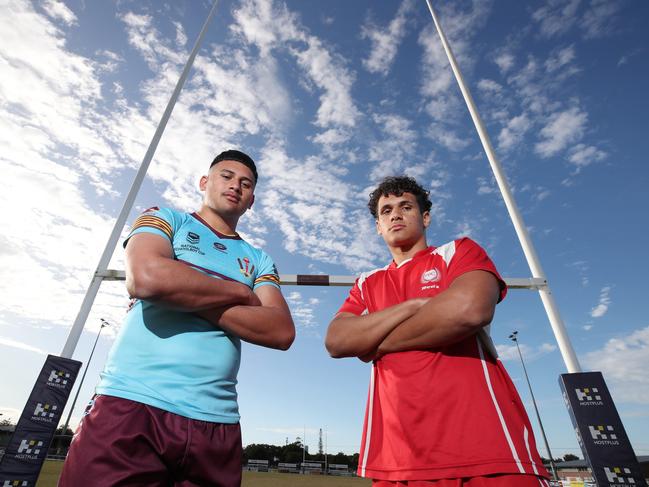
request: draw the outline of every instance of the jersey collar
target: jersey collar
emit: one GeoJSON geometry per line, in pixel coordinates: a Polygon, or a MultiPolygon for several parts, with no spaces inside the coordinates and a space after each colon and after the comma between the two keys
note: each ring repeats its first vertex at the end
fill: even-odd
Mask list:
{"type": "Polygon", "coordinates": [[[398,269],[402,267],[406,264],[422,256],[433,252],[437,248],[433,246],[430,246],[421,250],[414,255],[410,258],[401,262],[398,266],[393,260],[388,267],[390,269],[398,269]]]}
{"type": "Polygon", "coordinates": [[[205,226],[221,239],[229,239],[242,240],[238,233],[231,235],[224,234],[215,229],[207,222],[196,212],[189,214],[205,226]]]}

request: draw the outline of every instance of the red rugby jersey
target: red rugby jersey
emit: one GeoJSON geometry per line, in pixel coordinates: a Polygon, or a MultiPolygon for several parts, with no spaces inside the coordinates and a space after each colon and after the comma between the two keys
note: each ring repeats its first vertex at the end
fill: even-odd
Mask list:
{"type": "MultiPolygon", "coordinates": [[[[507,473],[525,473],[548,477],[537,451],[529,420],[515,388],[501,362],[495,356],[495,350],[486,329],[478,334],[450,346],[423,351],[411,351],[388,354],[373,363],[360,454],[358,472],[360,476],[386,480],[427,480],[507,473]]],[[[413,298],[434,296],[448,288],[456,277],[466,272],[480,270],[491,272],[501,283],[500,301],[506,296],[506,287],[492,262],[481,247],[467,237],[436,247],[429,247],[398,266],[393,262],[385,268],[362,274],[339,311],[358,315],[375,312],[413,298]]]]}

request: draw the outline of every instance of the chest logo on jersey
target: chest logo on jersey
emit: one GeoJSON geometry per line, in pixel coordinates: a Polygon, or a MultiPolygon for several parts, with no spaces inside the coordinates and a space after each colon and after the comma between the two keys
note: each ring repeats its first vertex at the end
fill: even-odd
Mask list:
{"type": "Polygon", "coordinates": [[[189,243],[194,244],[198,244],[200,240],[200,236],[197,234],[193,232],[189,231],[187,234],[186,238],[189,243]]]}
{"type": "Polygon", "coordinates": [[[240,268],[240,272],[247,278],[251,277],[251,276],[254,271],[255,267],[254,265],[250,266],[250,261],[247,256],[242,259],[238,258],[237,259],[240,268]]]}
{"type": "Polygon", "coordinates": [[[424,284],[435,282],[439,281],[440,277],[440,275],[439,271],[435,268],[429,270],[427,270],[422,274],[421,278],[421,282],[424,284]]]}
{"type": "Polygon", "coordinates": [[[217,250],[221,252],[227,252],[227,247],[223,244],[219,242],[214,242],[213,245],[213,247],[217,250]]]}

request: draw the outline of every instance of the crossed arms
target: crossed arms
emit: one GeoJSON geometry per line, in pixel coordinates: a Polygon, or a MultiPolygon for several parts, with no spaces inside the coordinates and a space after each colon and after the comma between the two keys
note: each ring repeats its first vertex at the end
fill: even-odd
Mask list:
{"type": "Polygon", "coordinates": [[[475,270],[463,274],[456,278],[448,289],[432,298],[415,298],[376,312],[359,316],[350,313],[342,312],[335,316],[328,328],[325,345],[331,356],[335,358],[350,357],[358,357],[365,362],[376,359],[388,353],[413,350],[423,350],[450,345],[476,333],[481,328],[491,322],[500,291],[498,282],[495,276],[487,271],[475,270]]]}
{"type": "Polygon", "coordinates": [[[131,237],[126,247],[126,286],[131,297],[157,303],[176,310],[195,313],[245,341],[266,347],[287,350],[295,339],[295,328],[287,305],[279,289],[270,285],[261,286],[253,292],[250,288],[242,283],[213,278],[173,259],[173,248],[166,238],[151,233],[140,233],[131,237]]]}

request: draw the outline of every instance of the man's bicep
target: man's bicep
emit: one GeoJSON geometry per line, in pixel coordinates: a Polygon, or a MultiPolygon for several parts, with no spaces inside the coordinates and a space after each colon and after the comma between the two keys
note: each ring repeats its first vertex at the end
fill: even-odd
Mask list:
{"type": "Polygon", "coordinates": [[[173,249],[170,241],[165,237],[151,233],[140,233],[131,236],[127,243],[125,252],[127,272],[132,271],[149,259],[157,257],[168,258],[173,258],[173,249]]]}
{"type": "Polygon", "coordinates": [[[333,317],[332,322],[340,319],[357,317],[360,316],[350,312],[339,312],[333,317]]]}
{"type": "Polygon", "coordinates": [[[268,285],[259,286],[254,291],[260,301],[262,306],[272,307],[285,310],[288,314],[288,306],[282,293],[281,290],[273,285],[268,284],[268,285]]]}
{"type": "Polygon", "coordinates": [[[457,277],[449,286],[449,290],[462,293],[483,305],[496,307],[500,294],[500,286],[498,278],[491,272],[484,270],[472,270],[457,277]]]}

